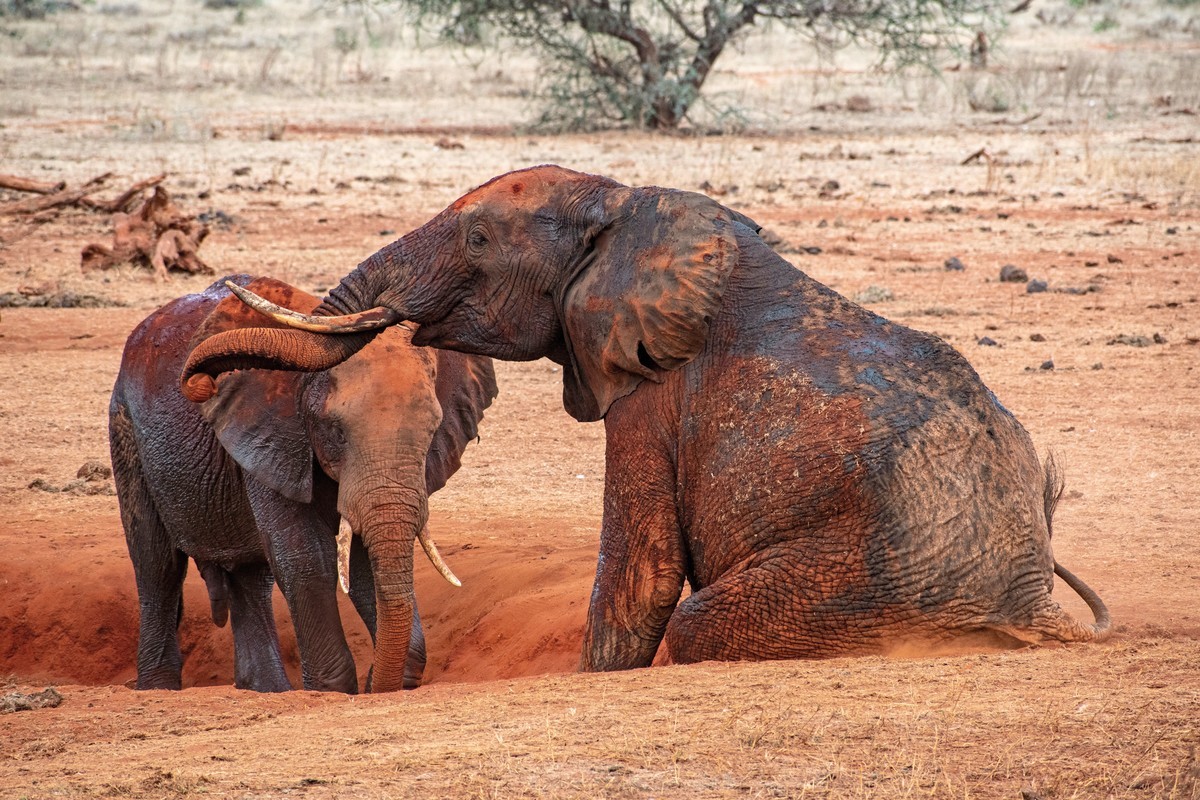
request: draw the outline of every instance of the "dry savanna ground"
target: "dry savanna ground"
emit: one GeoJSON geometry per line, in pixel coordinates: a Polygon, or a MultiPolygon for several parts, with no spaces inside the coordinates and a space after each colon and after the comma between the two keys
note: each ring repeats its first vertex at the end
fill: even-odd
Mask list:
{"type": "MultiPolygon", "coordinates": [[[[1055,555],[1105,596],[1118,632],[1104,645],[802,662],[665,666],[608,676],[573,673],[596,549],[603,467],[602,426],[576,424],[561,410],[559,376],[550,362],[498,365],[501,392],[455,480],[432,500],[432,530],[465,587],[453,591],[422,565],[417,584],[431,648],[426,687],[394,696],[256,695],[232,690],[230,632],[212,626],[199,577],[189,574],[182,631],[187,689],[179,693],[131,691],[138,607],[111,482],[75,478],[85,462],[107,462],[106,410],[124,339],[137,322],[169,298],[205,287],[212,277],[177,275],[164,284],[137,267],[81,273],[80,248],[112,239],[108,215],[73,207],[34,216],[0,215],[0,293],[58,304],[83,297],[96,307],[3,307],[0,327],[0,694],[58,688],[61,706],[0,715],[0,797],[717,797],[1200,798],[1200,502],[1195,480],[1200,470],[1200,23],[1196,6],[1036,1],[1014,24],[990,71],[890,77],[871,72],[852,54],[819,59],[776,33],[753,40],[721,62],[711,90],[745,108],[745,129],[721,135],[653,136],[630,132],[554,136],[526,131],[532,63],[516,52],[420,49],[394,20],[308,10],[276,2],[244,12],[149,0],[98,5],[32,22],[0,21],[0,172],[73,185],[112,171],[108,193],[159,172],[178,205],[213,227],[199,254],[219,273],[268,273],[317,293],[367,255],[489,176],[548,161],[625,181],[707,191],[763,223],[797,267],[890,318],[937,334],[959,349],[1067,472],[1068,490],[1056,521],[1055,555]],[[1044,293],[998,279],[1007,264],[1046,284],[1044,293]],[[982,147],[991,158],[961,163],[982,147]]],[[[364,675],[370,652],[360,623],[346,621],[364,675]]],[[[281,630],[295,662],[285,607],[278,606],[281,630]]],[[[1081,617],[1087,610],[1060,585],[1064,604],[1081,617]]]]}

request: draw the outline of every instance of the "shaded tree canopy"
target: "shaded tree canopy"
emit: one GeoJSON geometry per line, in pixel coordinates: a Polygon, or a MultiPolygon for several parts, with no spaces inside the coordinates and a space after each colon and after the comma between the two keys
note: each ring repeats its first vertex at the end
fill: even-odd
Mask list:
{"type": "Polygon", "coordinates": [[[945,49],[961,50],[982,30],[993,31],[1001,15],[997,0],[617,0],[399,0],[423,22],[458,42],[478,41],[488,27],[519,45],[531,47],[540,60],[545,108],[540,124],[558,129],[585,129],[617,124],[659,129],[676,129],[687,117],[720,54],[757,24],[780,23],[813,42],[832,47],[854,43],[877,50],[882,65],[899,67],[915,63],[930,64],[945,49]]]}

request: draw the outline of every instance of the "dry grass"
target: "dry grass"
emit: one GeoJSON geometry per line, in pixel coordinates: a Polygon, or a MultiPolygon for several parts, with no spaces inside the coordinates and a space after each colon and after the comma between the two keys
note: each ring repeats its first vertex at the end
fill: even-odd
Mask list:
{"type": "MultiPolygon", "coordinates": [[[[63,777],[47,776],[38,791],[70,797],[102,784],[114,795],[278,796],[302,788],[306,797],[344,796],[569,797],[1079,798],[1120,797],[1193,799],[1200,796],[1200,770],[1195,757],[1200,691],[1193,673],[1196,644],[1142,639],[1104,649],[1080,648],[909,661],[874,660],[671,668],[604,676],[546,678],[377,698],[323,698],[312,707],[286,707],[273,698],[237,697],[242,724],[212,734],[196,728],[191,709],[149,700],[179,733],[169,741],[128,741],[128,728],[155,724],[130,710],[143,704],[126,692],[82,690],[73,693],[116,717],[88,742],[26,758],[51,758],[63,777]],[[124,739],[120,764],[95,763],[93,754],[117,744],[124,739]],[[169,770],[154,764],[166,747],[174,752],[169,770]],[[294,736],[316,724],[321,736],[294,736]],[[279,714],[256,713],[271,705],[279,714]]],[[[204,690],[211,703],[221,703],[229,690],[204,690]]]]}

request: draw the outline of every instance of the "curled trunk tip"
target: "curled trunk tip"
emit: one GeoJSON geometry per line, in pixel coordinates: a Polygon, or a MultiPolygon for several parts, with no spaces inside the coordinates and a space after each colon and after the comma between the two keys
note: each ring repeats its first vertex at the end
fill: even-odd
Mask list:
{"type": "Polygon", "coordinates": [[[181,391],[188,400],[194,403],[203,403],[215,396],[217,392],[216,382],[209,374],[194,374],[182,381],[181,391]]]}

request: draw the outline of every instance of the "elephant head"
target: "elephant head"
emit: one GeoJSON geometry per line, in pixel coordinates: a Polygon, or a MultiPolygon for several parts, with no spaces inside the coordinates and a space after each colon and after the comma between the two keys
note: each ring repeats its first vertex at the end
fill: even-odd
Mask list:
{"type": "MultiPolygon", "coordinates": [[[[426,224],[375,253],[336,286],[313,315],[296,314],[238,294],[284,324],[322,333],[344,333],[334,337],[296,331],[289,363],[299,370],[322,370],[344,359],[371,338],[370,330],[406,320],[418,324],[413,343],[512,360],[529,360],[546,356],[564,365],[564,406],[578,421],[600,420],[613,402],[633,391],[643,380],[662,381],[662,372],[678,368],[698,355],[707,340],[709,324],[720,308],[724,283],[737,261],[736,225],[758,228],[751,220],[699,194],[656,188],[630,188],[608,179],[550,165],[503,174],[465,195],[426,224]]],[[[214,389],[210,375],[249,364],[262,353],[197,350],[184,369],[185,392],[204,397],[214,389]]]]}
{"type": "MultiPolygon", "coordinates": [[[[453,407],[444,427],[440,392],[435,351],[411,346],[411,331],[397,326],[374,336],[374,341],[331,369],[313,374],[290,371],[240,371],[221,374],[216,393],[206,398],[191,394],[227,451],[252,478],[298,503],[313,503],[315,464],[337,483],[337,511],[366,546],[374,579],[377,621],[373,687],[377,692],[401,687],[413,621],[413,544],[419,539],[442,576],[457,584],[425,532],[428,493],[439,488],[458,465],[458,455],[475,432],[475,421],[496,392],[490,368],[476,375],[453,369],[456,382],[475,389],[474,410],[465,426],[453,407]],[[438,435],[462,441],[435,443],[438,435]]],[[[192,339],[199,349],[272,354],[255,366],[290,367],[297,345],[314,336],[282,328],[251,310],[231,295],[216,306],[192,339]]],[[[261,278],[248,283],[248,288],[282,307],[311,312],[318,300],[282,282],[261,278]]],[[[354,337],[341,337],[336,344],[352,342],[354,337]]]]}

